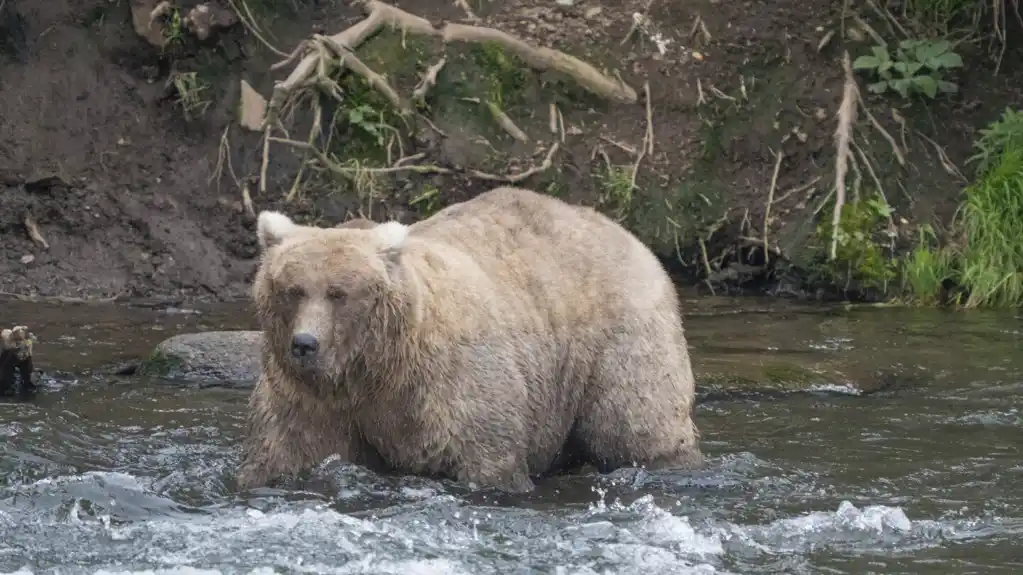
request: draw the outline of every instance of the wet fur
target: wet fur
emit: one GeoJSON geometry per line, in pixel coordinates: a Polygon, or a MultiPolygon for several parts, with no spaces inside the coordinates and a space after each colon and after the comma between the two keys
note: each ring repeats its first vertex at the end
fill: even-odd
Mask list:
{"type": "Polygon", "coordinates": [[[628,232],[599,213],[522,189],[499,188],[443,210],[395,235],[371,229],[325,229],[297,226],[282,215],[264,211],[259,218],[259,239],[265,253],[252,290],[264,334],[263,374],[250,399],[250,428],[237,478],[240,488],[253,487],[309,468],[331,454],[374,469],[439,476],[517,492],[532,489],[531,478],[588,461],[604,472],[624,466],[695,468],[703,464],[693,417],[694,383],[675,289],[655,256],[628,232]],[[299,331],[315,334],[322,344],[315,371],[302,371],[289,357],[291,336],[299,331]]]}

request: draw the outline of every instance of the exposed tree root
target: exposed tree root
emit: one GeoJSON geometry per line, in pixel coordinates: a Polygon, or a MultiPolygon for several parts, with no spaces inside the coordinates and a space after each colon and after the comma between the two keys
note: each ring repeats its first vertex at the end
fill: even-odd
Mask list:
{"type": "Polygon", "coordinates": [[[511,119],[498,105],[492,102],[486,102],[486,106],[497,124],[516,140],[523,142],[529,142],[528,135],[519,128],[511,119]]]}
{"type": "Polygon", "coordinates": [[[770,244],[768,240],[769,234],[771,207],[774,202],[774,197],[777,185],[777,181],[784,155],[780,149],[776,154],[776,160],[769,190],[768,197],[766,201],[764,213],[762,236],[762,242],[764,250],[764,261],[765,267],[769,261],[770,244]]]}
{"type": "Polygon", "coordinates": [[[846,198],[846,186],[845,182],[850,156],[850,145],[859,97],[858,87],[854,78],[849,55],[847,51],[843,54],[842,62],[845,74],[845,79],[842,99],[838,114],[838,125],[835,132],[836,146],[837,151],[835,173],[835,185],[836,195],[832,221],[832,238],[829,255],[832,260],[836,259],[837,252],[838,232],[841,214],[846,198]]]}
{"type": "MultiPolygon", "coordinates": [[[[495,29],[449,23],[439,30],[425,19],[376,0],[370,0],[362,3],[368,17],[338,34],[321,37],[332,45],[341,46],[350,53],[385,26],[410,34],[441,38],[444,43],[459,42],[485,43],[495,42],[516,55],[537,71],[553,70],[564,73],[595,94],[616,102],[633,103],[638,99],[635,90],[624,83],[604,75],[588,64],[560,51],[530,45],[515,37],[495,29]]],[[[322,61],[324,54],[310,47],[308,42],[302,44],[284,61],[275,65],[273,69],[282,67],[303,55],[286,80],[275,85],[267,119],[272,119],[273,113],[281,110],[291,94],[311,80],[324,65],[322,61]]]]}
{"type": "Polygon", "coordinates": [[[413,91],[413,102],[420,103],[424,103],[427,93],[436,85],[437,79],[439,74],[446,64],[447,58],[441,58],[441,60],[428,68],[422,80],[413,91]]]}
{"type": "MultiPolygon", "coordinates": [[[[396,172],[451,173],[453,169],[440,166],[411,164],[405,155],[388,167],[374,168],[338,164],[316,147],[316,139],[322,130],[321,120],[323,112],[313,97],[314,125],[306,142],[273,136],[278,132],[285,132],[281,120],[287,117],[312,90],[323,92],[337,100],[343,99],[342,89],[334,79],[338,70],[347,70],[360,76],[403,117],[415,115],[426,122],[437,133],[444,135],[430,120],[418,112],[415,105],[424,103],[446,63],[444,58],[428,69],[408,100],[402,97],[386,78],[370,68],[354,53],[357,48],[385,26],[407,34],[436,38],[447,44],[456,42],[482,44],[495,43],[536,71],[556,71],[570,77],[587,91],[612,102],[635,103],[638,99],[636,91],[619,79],[605,75],[589,64],[560,51],[532,45],[497,29],[453,23],[437,27],[427,20],[377,0],[362,0],[361,5],[367,17],[354,25],[334,35],[314,35],[302,43],[283,61],[271,67],[275,70],[296,63],[286,79],[276,83],[261,124],[265,136],[260,178],[260,192],[266,192],[270,142],[282,143],[304,150],[310,161],[318,162],[331,172],[342,175],[361,173],[383,174],[396,172]]],[[[536,173],[550,168],[553,155],[560,146],[552,145],[543,163],[519,174],[497,175],[471,169],[458,171],[473,178],[505,182],[519,182],[536,173]]],[[[516,140],[527,143],[531,139],[497,104],[482,101],[498,125],[516,140]]],[[[552,132],[560,131],[564,142],[564,120],[555,106],[551,120],[552,132]]],[[[648,103],[648,123],[643,155],[653,152],[652,122],[648,103]]],[[[305,160],[286,199],[291,200],[296,196],[306,165],[305,160]]]]}

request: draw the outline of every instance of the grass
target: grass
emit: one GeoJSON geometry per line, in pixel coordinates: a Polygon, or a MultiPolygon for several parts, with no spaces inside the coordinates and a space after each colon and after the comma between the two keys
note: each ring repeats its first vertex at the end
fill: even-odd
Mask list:
{"type": "Polygon", "coordinates": [[[172,81],[177,94],[176,102],[182,110],[186,120],[191,120],[202,116],[213,102],[206,96],[208,85],[198,77],[197,72],[178,73],[172,81]]]}
{"type": "Polygon", "coordinates": [[[633,167],[629,165],[608,165],[605,169],[594,174],[596,181],[600,184],[601,192],[597,202],[610,214],[621,221],[629,216],[634,198],[634,188],[632,178],[633,167]]]}
{"type": "MultiPolygon", "coordinates": [[[[969,293],[964,307],[1023,307],[1023,122],[1018,127],[1018,137],[1005,145],[995,163],[973,184],[964,191],[965,198],[960,210],[960,221],[966,240],[959,256],[960,284],[969,293]]],[[[993,158],[984,156],[984,163],[990,163],[993,158]]]]}
{"type": "Polygon", "coordinates": [[[987,0],[982,1],[972,0],[907,0],[903,5],[903,13],[920,24],[942,35],[948,34],[955,23],[964,22],[972,22],[977,15],[990,8],[992,2],[987,0]]]}
{"type": "Polygon", "coordinates": [[[998,308],[1023,306],[1023,113],[1007,109],[1000,119],[983,131],[975,144],[977,153],[969,160],[976,164],[976,180],[965,188],[955,223],[957,229],[954,244],[939,249],[933,246],[934,235],[925,238],[923,232],[916,248],[905,259],[903,265],[904,288],[907,300],[924,305],[936,304],[945,284],[954,283],[958,293],[954,302],[966,308],[992,307],[998,308]]]}
{"type": "Polygon", "coordinates": [[[906,303],[923,306],[940,305],[947,282],[955,280],[954,259],[949,251],[937,249],[938,238],[930,226],[922,226],[918,231],[918,244],[902,261],[903,298],[906,303]]]}

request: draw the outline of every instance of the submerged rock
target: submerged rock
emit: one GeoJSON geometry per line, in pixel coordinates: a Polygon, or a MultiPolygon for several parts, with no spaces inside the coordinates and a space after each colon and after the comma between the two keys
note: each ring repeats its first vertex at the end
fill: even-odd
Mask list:
{"type": "Polygon", "coordinates": [[[142,364],[139,370],[140,375],[171,380],[194,382],[240,388],[250,388],[254,386],[260,374],[260,351],[262,335],[260,331],[217,331],[210,332],[183,334],[172,337],[160,343],[142,364]]]}

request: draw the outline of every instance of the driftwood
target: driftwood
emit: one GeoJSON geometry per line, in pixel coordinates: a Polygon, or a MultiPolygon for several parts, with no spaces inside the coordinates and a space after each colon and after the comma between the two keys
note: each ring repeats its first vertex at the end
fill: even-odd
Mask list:
{"type": "Polygon", "coordinates": [[[25,326],[17,326],[13,328],[0,330],[0,396],[17,396],[24,397],[33,394],[37,388],[32,378],[33,374],[33,345],[35,338],[25,326]]]}

